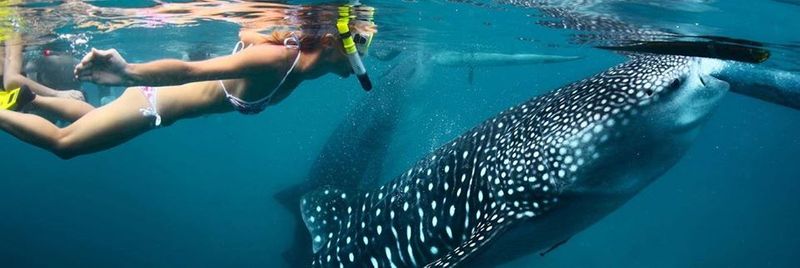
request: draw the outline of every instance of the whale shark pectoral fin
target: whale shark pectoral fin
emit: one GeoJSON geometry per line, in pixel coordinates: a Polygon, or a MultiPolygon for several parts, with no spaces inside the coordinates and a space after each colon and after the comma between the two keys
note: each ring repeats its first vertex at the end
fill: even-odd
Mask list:
{"type": "Polygon", "coordinates": [[[289,211],[292,221],[293,237],[291,245],[281,254],[284,260],[291,267],[297,267],[307,264],[312,255],[308,248],[307,242],[309,238],[309,234],[306,230],[306,226],[303,222],[300,208],[301,198],[304,194],[310,191],[311,187],[306,184],[298,184],[284,189],[274,195],[274,199],[285,208],[289,211]]]}
{"type": "Polygon", "coordinates": [[[324,188],[311,192],[303,196],[300,203],[303,220],[311,236],[313,252],[318,252],[321,248],[331,237],[333,233],[341,228],[342,219],[345,219],[348,212],[347,194],[340,190],[324,187],[324,188]]]}
{"type": "Polygon", "coordinates": [[[478,255],[480,250],[485,250],[490,242],[499,235],[505,232],[515,219],[515,218],[506,214],[496,214],[487,218],[488,220],[479,223],[472,232],[468,239],[462,242],[459,246],[452,250],[442,257],[424,266],[428,268],[453,267],[463,263],[470,258],[478,255]]]}
{"type": "Polygon", "coordinates": [[[298,213],[297,208],[301,198],[304,194],[310,190],[305,184],[300,184],[296,185],[293,185],[284,189],[272,196],[277,202],[283,206],[293,214],[298,213]]]}
{"type": "Polygon", "coordinates": [[[539,253],[540,256],[544,256],[567,242],[571,237],[568,238],[563,240],[559,242],[558,242],[546,250],[539,253]]]}

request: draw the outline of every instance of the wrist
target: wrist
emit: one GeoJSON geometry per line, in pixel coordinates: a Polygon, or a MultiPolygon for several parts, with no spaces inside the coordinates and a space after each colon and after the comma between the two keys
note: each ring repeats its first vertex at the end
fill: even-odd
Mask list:
{"type": "Polygon", "coordinates": [[[138,71],[138,64],[130,64],[126,63],[122,69],[121,78],[121,84],[125,86],[133,86],[138,85],[141,80],[141,76],[138,71]]]}

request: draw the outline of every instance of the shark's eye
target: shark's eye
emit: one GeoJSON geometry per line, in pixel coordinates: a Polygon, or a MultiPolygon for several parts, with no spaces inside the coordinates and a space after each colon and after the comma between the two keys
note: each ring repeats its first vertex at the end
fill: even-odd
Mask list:
{"type": "Polygon", "coordinates": [[[679,78],[674,78],[671,83],[668,85],[666,89],[671,90],[675,90],[679,88],[681,84],[681,82],[679,78]]]}

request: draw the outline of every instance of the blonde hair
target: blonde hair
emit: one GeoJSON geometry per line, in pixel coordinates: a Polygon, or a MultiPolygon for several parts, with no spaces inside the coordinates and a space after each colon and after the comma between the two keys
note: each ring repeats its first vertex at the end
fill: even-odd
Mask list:
{"type": "MultiPolygon", "coordinates": [[[[321,48],[322,39],[329,35],[337,41],[341,40],[335,26],[338,15],[336,8],[339,6],[330,6],[331,8],[320,10],[318,5],[313,12],[304,12],[298,15],[300,21],[299,25],[299,30],[295,31],[283,30],[274,30],[270,34],[265,36],[265,43],[275,45],[284,45],[284,42],[293,35],[300,41],[300,51],[313,51],[321,48]]],[[[377,32],[377,27],[375,23],[371,21],[371,15],[374,10],[370,7],[354,7],[352,11],[356,18],[349,21],[349,27],[353,33],[369,34],[373,34],[377,32]],[[364,20],[367,11],[369,15],[369,20],[364,20]]]]}
{"type": "Polygon", "coordinates": [[[294,34],[298,38],[300,45],[300,50],[306,52],[315,50],[321,48],[322,36],[316,36],[304,34],[300,31],[272,31],[272,33],[266,36],[265,43],[273,45],[284,45],[285,40],[290,39],[294,34]]]}

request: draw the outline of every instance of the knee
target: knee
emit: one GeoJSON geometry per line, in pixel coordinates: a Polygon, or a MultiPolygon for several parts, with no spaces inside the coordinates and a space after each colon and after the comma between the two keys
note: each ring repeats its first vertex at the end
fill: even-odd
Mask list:
{"type": "Polygon", "coordinates": [[[12,89],[20,87],[23,83],[23,78],[21,75],[17,74],[12,74],[4,76],[3,77],[3,84],[5,89],[12,89]]]}
{"type": "Polygon", "coordinates": [[[77,154],[61,152],[57,151],[55,154],[56,156],[63,160],[69,160],[77,156],[77,154]]]}
{"type": "Polygon", "coordinates": [[[71,159],[79,155],[78,150],[77,143],[67,135],[63,133],[65,131],[60,131],[53,143],[51,150],[56,156],[64,160],[71,159]]]}

